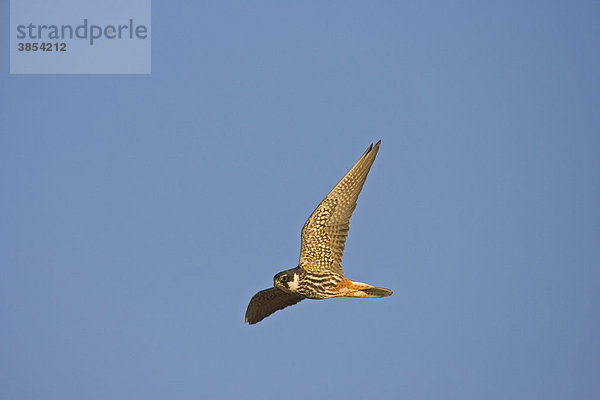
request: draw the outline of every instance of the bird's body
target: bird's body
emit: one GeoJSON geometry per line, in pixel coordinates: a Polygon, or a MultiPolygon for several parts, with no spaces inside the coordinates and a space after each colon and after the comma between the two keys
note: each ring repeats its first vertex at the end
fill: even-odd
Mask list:
{"type": "Polygon", "coordinates": [[[324,299],[334,297],[351,297],[372,298],[385,297],[392,294],[391,290],[349,280],[344,275],[341,263],[349,227],[349,222],[356,205],[356,201],[379,149],[380,140],[375,146],[371,145],[364,154],[332,190],[309,217],[302,230],[302,239],[300,260],[297,267],[281,272],[274,276],[274,287],[257,293],[251,300],[246,311],[246,323],[255,324],[274,312],[307,298],[314,299],[324,299]]]}
{"type": "Polygon", "coordinates": [[[339,284],[343,282],[345,278],[341,275],[335,273],[313,274],[308,274],[297,266],[296,268],[277,274],[274,278],[274,285],[285,292],[298,294],[311,299],[324,299],[338,296],[336,288],[339,284]],[[283,274],[291,274],[291,279],[283,281],[281,280],[283,274]]]}
{"type": "Polygon", "coordinates": [[[293,269],[281,272],[274,277],[274,286],[286,292],[301,295],[306,298],[313,299],[325,299],[335,297],[386,297],[375,294],[381,294],[390,295],[391,291],[388,289],[378,288],[364,283],[352,281],[337,273],[308,273],[304,271],[299,267],[293,269]],[[283,274],[290,276],[289,280],[281,281],[283,274]]]}

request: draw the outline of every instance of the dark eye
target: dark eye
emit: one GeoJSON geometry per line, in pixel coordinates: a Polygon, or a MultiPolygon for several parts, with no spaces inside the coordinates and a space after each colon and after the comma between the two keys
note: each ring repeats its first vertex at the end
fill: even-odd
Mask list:
{"type": "Polygon", "coordinates": [[[288,279],[287,275],[283,275],[281,278],[282,283],[283,282],[287,282],[288,279]]]}

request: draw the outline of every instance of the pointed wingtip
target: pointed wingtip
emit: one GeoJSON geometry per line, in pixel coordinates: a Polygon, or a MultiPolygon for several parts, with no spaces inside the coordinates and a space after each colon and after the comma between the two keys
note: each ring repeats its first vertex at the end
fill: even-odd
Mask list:
{"type": "Polygon", "coordinates": [[[368,154],[373,150],[379,151],[378,150],[378,149],[381,143],[381,140],[379,140],[375,145],[372,143],[370,143],[370,144],[366,150],[364,154],[364,155],[368,154]]]}
{"type": "Polygon", "coordinates": [[[368,148],[367,149],[367,153],[373,149],[379,147],[380,143],[381,144],[381,140],[380,138],[374,146],[372,141],[368,148]]]}
{"type": "Polygon", "coordinates": [[[365,152],[364,155],[366,155],[372,152],[373,150],[376,154],[378,152],[380,144],[381,144],[381,140],[379,140],[374,146],[372,142],[365,152]]]}

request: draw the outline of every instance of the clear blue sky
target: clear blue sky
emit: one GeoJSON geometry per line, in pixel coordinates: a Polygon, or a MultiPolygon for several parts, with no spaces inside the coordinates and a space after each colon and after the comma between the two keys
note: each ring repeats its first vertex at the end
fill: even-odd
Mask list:
{"type": "MultiPolygon", "coordinates": [[[[233,399],[237,398],[600,399],[600,294],[600,3],[591,1],[427,2],[203,2],[195,6],[154,0],[152,12],[152,75],[9,76],[8,31],[0,56],[0,399],[233,399]],[[394,296],[376,300],[342,299],[303,302],[250,327],[242,322],[246,306],[253,293],[271,285],[274,273],[297,265],[302,224],[313,209],[373,140],[383,142],[353,218],[343,266],[349,278],[394,289],[394,296]]],[[[0,10],[2,26],[9,26],[7,1],[0,10]]]]}

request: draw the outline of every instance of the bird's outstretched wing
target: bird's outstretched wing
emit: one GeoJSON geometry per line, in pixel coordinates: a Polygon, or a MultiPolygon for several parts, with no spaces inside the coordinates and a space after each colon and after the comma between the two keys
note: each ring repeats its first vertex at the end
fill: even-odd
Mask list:
{"type": "Polygon", "coordinates": [[[255,324],[273,313],[286,307],[298,303],[306,297],[300,295],[288,293],[275,287],[258,292],[252,298],[248,306],[245,317],[245,322],[251,324],[255,324]]]}
{"type": "Polygon", "coordinates": [[[372,165],[378,152],[381,141],[374,145],[372,143],[356,163],[336,185],[310,216],[303,227],[301,237],[301,249],[299,265],[305,271],[317,274],[321,273],[332,272],[343,274],[343,270],[341,265],[345,244],[349,229],[349,222],[356,205],[357,199],[372,165]]]}

